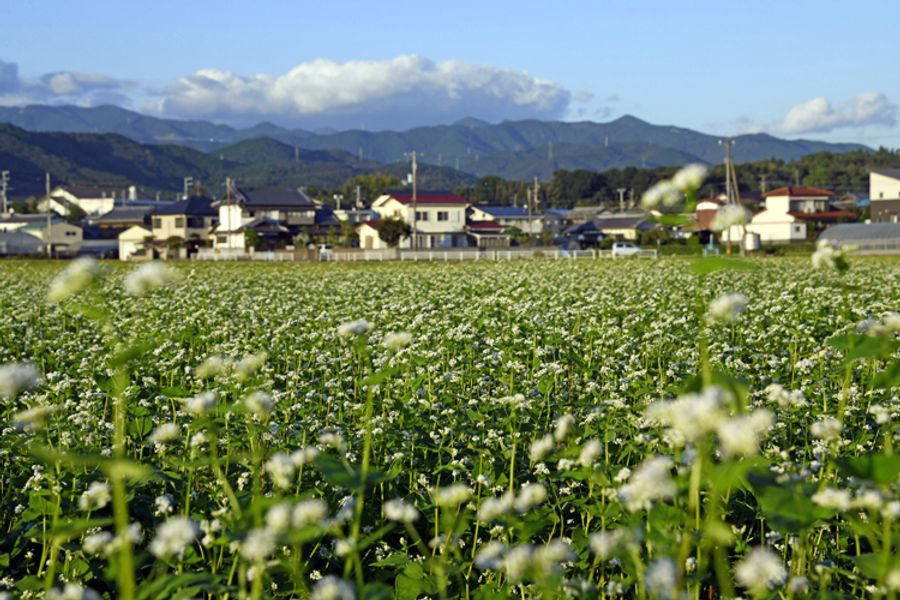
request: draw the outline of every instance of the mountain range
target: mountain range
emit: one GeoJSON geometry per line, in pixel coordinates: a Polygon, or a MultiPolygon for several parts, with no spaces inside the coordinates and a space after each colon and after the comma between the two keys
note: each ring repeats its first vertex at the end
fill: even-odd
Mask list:
{"type": "MultiPolygon", "coordinates": [[[[724,154],[718,137],[675,126],[651,124],[629,115],[606,123],[523,120],[493,124],[470,118],[447,125],[414,128],[404,132],[351,130],[339,132],[288,129],[268,122],[242,129],[206,121],[185,121],[148,116],[116,106],[83,107],[34,105],[0,108],[0,120],[33,132],[61,132],[77,134],[117,134],[144,145],[179,145],[218,157],[223,168],[228,160],[259,167],[264,163],[284,161],[297,163],[301,154],[323,169],[328,165],[353,165],[366,173],[376,164],[402,163],[406,152],[418,150],[422,163],[445,167],[477,177],[494,175],[509,179],[550,178],[555,171],[580,169],[603,171],[611,168],[672,166],[689,162],[721,163],[724,154]],[[312,154],[308,151],[324,151],[328,154],[312,154]],[[246,145],[249,140],[268,139],[246,145]]],[[[807,140],[785,140],[766,134],[747,134],[734,137],[734,156],[737,163],[769,159],[794,160],[816,152],[844,152],[868,148],[858,144],[836,144],[807,140]]]]}

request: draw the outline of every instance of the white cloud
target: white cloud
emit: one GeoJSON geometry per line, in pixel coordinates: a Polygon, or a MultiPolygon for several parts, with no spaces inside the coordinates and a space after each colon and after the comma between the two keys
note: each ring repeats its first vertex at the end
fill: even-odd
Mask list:
{"type": "Polygon", "coordinates": [[[101,75],[67,71],[54,72],[35,78],[20,77],[17,63],[0,61],[0,105],[11,106],[15,105],[48,103],[52,104],[71,103],[82,105],[93,105],[108,101],[127,102],[128,98],[122,93],[133,87],[134,83],[101,75]]]}
{"type": "Polygon", "coordinates": [[[338,62],[322,59],[302,63],[282,76],[265,75],[243,76],[217,69],[204,69],[182,78],[165,92],[160,106],[163,113],[180,117],[214,118],[245,123],[270,118],[305,126],[359,127],[362,122],[370,128],[404,128],[418,125],[449,122],[465,117],[475,117],[487,120],[534,118],[555,118],[562,115],[572,100],[572,94],[558,84],[532,76],[526,72],[454,61],[434,61],[411,54],[386,60],[338,62]]]}
{"type": "Polygon", "coordinates": [[[896,122],[898,107],[889,100],[886,95],[880,92],[863,92],[849,100],[833,105],[824,97],[815,98],[791,108],[782,121],[760,128],[778,134],[786,135],[829,132],[835,129],[860,127],[874,125],[893,126],[896,122]]]}

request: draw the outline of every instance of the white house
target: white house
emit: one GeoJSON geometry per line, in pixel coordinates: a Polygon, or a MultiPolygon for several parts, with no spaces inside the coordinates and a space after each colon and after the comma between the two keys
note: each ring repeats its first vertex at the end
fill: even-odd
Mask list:
{"type": "Polygon", "coordinates": [[[469,208],[468,217],[471,222],[492,221],[499,223],[502,228],[513,227],[517,228],[524,233],[532,233],[536,235],[542,233],[543,227],[542,215],[538,212],[533,212],[530,222],[527,208],[508,206],[478,205],[473,205],[469,208]]]}
{"type": "MultiPolygon", "coordinates": [[[[61,185],[53,189],[50,193],[50,209],[65,216],[69,214],[71,205],[76,206],[89,215],[97,215],[109,212],[117,205],[116,200],[137,200],[137,188],[133,186],[107,186],[85,185],[61,185]]],[[[46,200],[42,205],[46,204],[46,200]]]]}
{"type": "Polygon", "coordinates": [[[129,260],[135,253],[144,248],[145,240],[153,237],[153,233],[149,228],[139,225],[133,225],[124,231],[118,236],[119,256],[120,260],[129,260]]]}
{"type": "MultiPolygon", "coordinates": [[[[416,238],[415,248],[428,248],[468,247],[468,240],[465,229],[466,223],[466,210],[469,205],[468,200],[447,192],[418,192],[414,210],[411,191],[387,191],[373,202],[372,209],[381,218],[389,217],[402,219],[414,229],[413,235],[401,241],[400,247],[409,249],[413,246],[412,237],[416,238]]],[[[364,236],[369,236],[371,232],[360,231],[361,246],[365,248],[364,236]]]]}
{"type": "MultiPolygon", "coordinates": [[[[743,228],[748,232],[759,234],[761,243],[781,243],[805,241],[808,233],[807,226],[809,222],[819,223],[834,222],[843,218],[852,218],[854,215],[845,211],[832,210],[828,203],[834,192],[823,189],[810,187],[786,186],[764,193],[765,208],[754,215],[751,221],[743,228]]],[[[722,239],[736,242],[742,239],[742,226],[733,226],[722,234],[722,239]]]]}
{"type": "Polygon", "coordinates": [[[83,238],[83,231],[81,227],[67,223],[56,215],[52,215],[49,222],[46,214],[11,214],[4,218],[0,219],[0,231],[18,231],[32,236],[41,241],[46,249],[49,227],[49,238],[52,249],[57,253],[65,253],[75,251],[81,245],[83,238]]]}
{"type": "Polygon", "coordinates": [[[900,223],[900,169],[875,169],[870,172],[869,179],[870,215],[872,223],[883,222],[900,223]]]}

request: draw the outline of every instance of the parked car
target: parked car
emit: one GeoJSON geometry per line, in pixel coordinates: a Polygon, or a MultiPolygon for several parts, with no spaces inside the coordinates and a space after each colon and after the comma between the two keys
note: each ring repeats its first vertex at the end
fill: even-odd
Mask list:
{"type": "Polygon", "coordinates": [[[643,249],[631,242],[614,242],[612,246],[612,257],[629,257],[638,254],[643,249]]]}

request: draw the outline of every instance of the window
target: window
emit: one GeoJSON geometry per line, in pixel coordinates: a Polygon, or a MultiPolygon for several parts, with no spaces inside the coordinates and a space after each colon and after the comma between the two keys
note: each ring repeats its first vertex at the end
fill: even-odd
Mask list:
{"type": "Polygon", "coordinates": [[[204,221],[202,217],[187,217],[187,227],[196,229],[204,227],[204,221]]]}
{"type": "Polygon", "coordinates": [[[416,220],[419,221],[426,222],[430,219],[428,217],[429,213],[424,211],[417,211],[416,214],[416,220]]]}
{"type": "Polygon", "coordinates": [[[174,226],[178,228],[184,227],[184,217],[176,217],[174,226]]]}
{"type": "Polygon", "coordinates": [[[66,237],[73,237],[77,236],[77,232],[71,231],[66,231],[65,234],[66,237]]]}
{"type": "Polygon", "coordinates": [[[227,237],[223,235],[217,236],[216,243],[221,244],[225,244],[227,241],[227,237]]]}
{"type": "Polygon", "coordinates": [[[800,233],[801,231],[801,226],[798,225],[794,227],[794,231],[797,233],[800,233]]]}
{"type": "Polygon", "coordinates": [[[449,221],[449,212],[447,211],[438,211],[437,214],[437,220],[440,221],[449,221]]]}
{"type": "Polygon", "coordinates": [[[161,218],[155,216],[152,220],[152,226],[154,229],[158,229],[162,228],[162,225],[161,218]]]}

